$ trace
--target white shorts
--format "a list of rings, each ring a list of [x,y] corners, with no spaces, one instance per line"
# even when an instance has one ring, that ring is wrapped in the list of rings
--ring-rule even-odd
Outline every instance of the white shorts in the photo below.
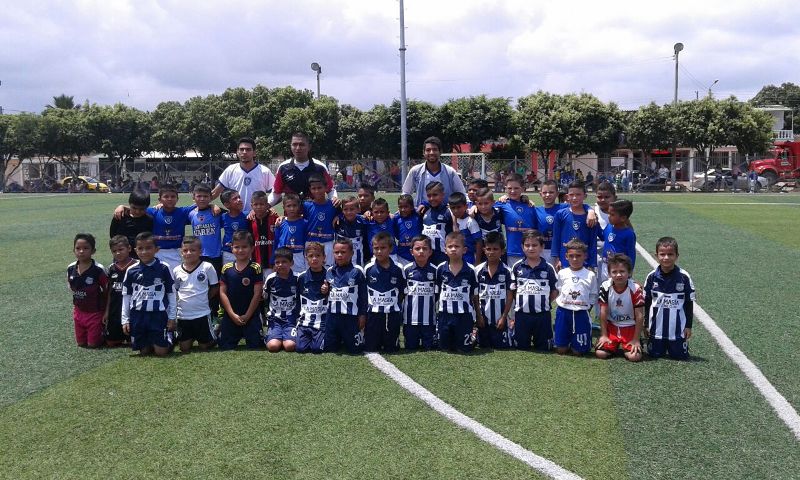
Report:
[[[180,249],[176,248],[171,249],[160,249],[156,255],[160,260],[168,265],[171,272],[176,267],[182,264],[182,258],[180,253]]]

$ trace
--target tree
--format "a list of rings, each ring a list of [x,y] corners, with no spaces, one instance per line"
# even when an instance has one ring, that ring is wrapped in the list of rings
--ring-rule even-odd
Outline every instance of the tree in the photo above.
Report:
[[[409,158],[420,158],[422,153],[424,140],[431,136],[441,136],[443,129],[438,108],[431,103],[417,100],[407,100],[407,137]],[[380,157],[400,159],[400,112],[401,108],[400,101],[395,99],[388,109],[390,119],[388,124],[379,124],[378,133],[386,150]],[[443,145],[444,152],[449,152],[448,145]]]
[[[615,103],[605,104],[591,94],[582,93],[578,95],[566,95],[567,105],[580,114],[578,124],[580,132],[579,136],[580,140],[572,152],[578,155],[588,153],[607,154],[618,148],[620,134],[623,130],[622,114]]]
[[[565,101],[564,97],[540,91],[535,94],[519,98],[517,104],[517,109],[514,119],[514,124],[519,135],[526,143],[530,151],[537,152],[544,163],[546,178],[550,176],[548,159],[551,153],[555,152],[559,158],[567,152],[581,145],[580,116],[579,112],[569,106],[575,103]]]
[[[151,132],[150,145],[154,150],[164,153],[170,158],[182,158],[192,146],[190,132],[188,113],[185,106],[176,101],[160,102],[150,115],[151,121]]]
[[[671,141],[674,137],[674,133],[671,129],[673,123],[668,121],[668,112],[667,107],[662,107],[652,102],[650,104],[639,108],[631,117],[627,129],[627,141],[628,145],[641,151],[643,165],[649,165],[653,149],[668,149],[671,145]]]
[[[272,89],[259,85],[252,90],[249,114],[254,133],[259,141],[259,151],[268,156],[272,157],[284,154],[288,151],[289,137],[282,136],[278,131],[279,125],[289,108],[308,108],[312,103],[314,95],[310,90],[298,90],[292,87],[283,87]],[[311,135],[311,131],[306,133]]]
[[[312,137],[312,153],[316,156],[330,158],[341,158],[341,149],[338,143],[338,134],[340,113],[340,106],[335,98],[328,96],[323,96],[319,99],[314,99],[310,107],[311,113],[316,122],[318,129],[318,136]]]
[[[697,151],[702,152],[703,158],[704,183],[708,184],[707,175],[711,156],[716,148],[727,143],[729,139],[726,123],[727,120],[718,100],[708,97],[698,100],[679,103],[675,108],[675,115],[671,116],[671,121],[678,134],[679,143],[693,148]]]
[[[286,139],[279,145],[274,142],[272,149],[280,148],[280,150],[273,150],[271,155],[275,156],[280,154],[287,158],[291,157],[290,146],[288,141],[293,133],[298,131],[306,133],[311,138],[319,138],[322,133],[322,129],[315,118],[313,110],[309,108],[297,107],[291,107],[286,110],[283,116],[278,122],[275,138],[281,138]]]
[[[769,113],[755,109],[751,104],[739,102],[734,96],[720,102],[725,121],[728,140],[728,144],[735,145],[740,154],[761,154],[766,152],[772,144],[773,138],[772,126],[773,118]]]
[[[93,149],[104,153],[110,161],[115,161],[120,170],[126,162],[141,156],[142,152],[149,151],[152,127],[149,113],[119,103],[113,106],[103,106],[93,105],[86,110],[85,115],[86,126],[91,136],[90,144]]]
[[[64,94],[53,97],[53,103],[44,107],[47,109],[54,109],[73,110],[81,108],[75,104],[74,100],[74,96],[68,96]]]
[[[38,138],[39,142],[37,150],[38,154],[48,162],[54,161],[63,165],[69,174],[74,177],[80,175],[80,157],[89,153],[92,149],[90,133],[86,123],[86,111],[76,109],[70,110],[54,108],[47,110],[41,115]]]
[[[218,96],[210,95],[206,97],[195,97],[188,99],[184,106],[187,115],[189,140],[192,148],[206,160],[214,160],[222,157],[232,149],[232,143],[227,126],[227,120],[221,108],[221,103]]]
[[[341,154],[341,158],[354,159],[365,158],[369,139],[366,133],[368,126],[368,114],[350,105],[345,104],[340,107],[337,133],[337,143]]]
[[[756,106],[767,105],[781,105],[792,109],[792,119],[796,119],[800,118],[800,86],[790,82],[785,82],[779,87],[772,85],[768,85],[762,88],[748,103]],[[793,132],[796,134],[800,133],[800,122],[796,122]],[[789,129],[788,125],[784,125],[784,129]]]
[[[508,136],[511,129],[513,112],[508,98],[489,98],[485,95],[454,99],[450,99],[438,109],[442,131],[441,132],[443,142],[445,146],[445,151],[449,151],[453,145],[457,147],[462,143],[469,143],[472,152],[479,152],[481,147],[486,141]]]

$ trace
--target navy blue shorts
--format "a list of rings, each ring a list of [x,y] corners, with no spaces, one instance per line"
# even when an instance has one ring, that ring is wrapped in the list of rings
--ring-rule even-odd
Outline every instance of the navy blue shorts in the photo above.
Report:
[[[230,320],[226,313],[220,321],[220,334],[218,343],[220,350],[230,350],[235,348],[243,337],[246,343],[247,348],[252,349],[260,349],[263,345],[263,341],[261,332],[262,326],[260,315],[256,314],[245,325],[241,326],[235,324]]]
[[[473,326],[473,314],[470,313],[462,314],[439,313],[438,327],[439,347],[443,350],[458,350],[462,352],[470,352],[473,348],[471,337]]]
[[[688,345],[686,339],[681,338],[676,340],[660,339],[651,338],[648,342],[648,356],[655,358],[660,358],[666,355],[674,359],[685,360],[689,358]]]
[[[267,335],[264,342],[268,342],[272,340],[289,341],[296,341],[297,335],[295,323],[287,322],[280,322],[272,320],[267,331]]]
[[[299,353],[322,353],[325,343],[325,331],[321,329],[317,329],[309,326],[297,326],[297,343],[295,351]]]
[[[154,346],[165,348],[170,348],[173,344],[173,334],[167,330],[167,312],[148,312],[131,310],[130,315],[130,322],[131,344],[133,350],[140,350]]]
[[[340,314],[328,313],[325,324],[324,347],[324,351],[329,352],[339,352],[343,344],[348,353],[353,354],[357,354],[363,352],[364,337],[358,327],[358,316]]]
[[[553,331],[551,323],[551,311],[535,313],[515,312],[514,342],[517,348],[527,350],[531,349],[532,344],[535,350],[540,351],[548,351],[551,349],[553,340]]]
[[[511,346],[509,331],[506,324],[503,329],[498,330],[496,325],[486,325],[486,326],[478,328],[478,334],[477,338],[479,347],[484,348],[504,349]]]
[[[403,320],[401,312],[382,313],[368,312],[367,319],[364,335],[364,350],[370,352],[380,351],[389,352],[395,352],[399,350],[399,335]]]
[[[403,325],[403,331],[406,350],[413,351],[421,347],[423,350],[430,350],[434,348],[436,329],[436,325]]]
[[[179,319],[177,323],[177,342],[196,340],[199,344],[209,344],[216,341],[216,336],[214,330],[214,324],[209,315],[193,319]]]
[[[564,348],[568,347],[577,353],[586,353],[590,351],[592,338],[591,333],[592,329],[591,322],[588,311],[584,310],[574,311],[558,307],[556,313],[554,336],[554,346],[558,348]]]

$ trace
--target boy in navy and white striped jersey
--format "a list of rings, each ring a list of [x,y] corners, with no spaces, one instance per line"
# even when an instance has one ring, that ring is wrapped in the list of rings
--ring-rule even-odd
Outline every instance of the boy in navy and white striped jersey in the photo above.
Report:
[[[465,237],[465,241],[467,249],[464,259],[467,264],[475,265],[482,262],[483,252],[483,236],[480,228],[474,218],[467,215],[467,207],[466,196],[460,192],[455,192],[448,198],[448,204],[454,223],[453,229],[461,232]]]
[[[502,210],[494,207],[495,202],[492,191],[488,188],[482,188],[476,192],[476,201],[473,216],[481,231],[484,240],[490,232],[497,232],[502,234],[504,221]],[[508,264],[507,255],[504,251],[501,261],[510,267],[513,266]]]
[[[522,249],[525,254],[525,259],[519,261],[512,268],[516,283],[515,318],[513,322],[515,345],[521,349],[530,349],[533,336],[533,348],[538,351],[550,351],[553,337],[551,314],[551,303],[558,296],[556,271],[541,255],[544,249],[545,240],[542,234],[537,230],[529,230],[522,235]]]
[[[158,356],[166,356],[171,350],[177,317],[176,298],[173,278],[168,265],[154,257],[158,250],[152,232],[142,232],[137,235],[135,248],[140,262],[127,270],[123,283],[123,303],[121,317],[123,332],[127,335],[131,335],[131,345],[134,350],[139,350],[142,355],[154,353]]]
[[[326,352],[338,352],[343,343],[349,354],[359,354],[363,349],[363,332],[366,322],[367,299],[366,290],[366,280],[363,268],[352,263],[353,253],[353,246],[349,239],[341,238],[336,240],[333,247],[334,265],[327,270],[326,279],[328,286],[328,314],[325,326],[325,339],[324,348]]]
[[[430,238],[432,243],[432,254],[431,261],[435,266],[447,260],[447,255],[445,253],[445,241],[446,235],[453,231],[453,220],[444,198],[444,185],[440,182],[430,182],[426,187],[426,194],[428,199],[429,207],[424,213],[422,223],[422,234]]]
[[[361,266],[365,265],[365,254],[367,234],[368,223],[359,213],[359,201],[357,197],[351,195],[342,202],[342,212],[335,227],[335,239],[346,238],[350,239],[353,246],[353,264]]]
[[[483,348],[508,348],[511,344],[508,332],[508,316],[513,304],[515,284],[513,273],[501,260],[505,250],[505,240],[500,232],[490,232],[484,239],[484,252],[486,256],[486,262],[482,263],[476,267],[477,276],[479,285],[481,309],[487,325],[478,330],[478,345]]]
[[[404,323],[403,330],[406,350],[413,351],[420,347],[426,350],[434,348],[434,338],[436,331],[436,309],[437,294],[436,267],[430,263],[431,253],[431,239],[423,235],[418,235],[412,239],[411,252],[415,260],[403,268],[404,277],[406,281],[406,294],[404,302]]]
[[[390,253],[395,244],[393,237],[386,232],[379,232],[372,240],[373,261],[367,265],[366,271],[368,300],[369,304],[364,338],[366,351],[379,351],[394,352],[399,349],[399,334],[403,320],[401,309],[405,288],[405,279],[402,269],[391,260]]]
[[[651,357],[657,358],[666,355],[676,359],[688,359],[688,341],[692,334],[693,306],[695,299],[695,287],[688,273],[676,265],[678,254],[678,243],[673,237],[661,237],[656,244],[656,255],[659,266],[647,276],[644,287],[645,297],[645,321],[649,330],[648,353]]]
[[[307,270],[300,274],[298,281],[298,288],[300,300],[300,309],[297,330],[297,340],[296,351],[300,353],[321,353],[324,347],[326,320],[328,309],[328,301],[329,285],[326,281],[326,271],[324,267],[325,258],[324,247],[320,242],[308,242],[305,247],[305,260],[308,266]]]
[[[463,261],[463,257],[466,252],[465,241],[462,232],[451,232],[446,237],[445,244],[448,260],[438,266],[436,276],[440,283],[438,336],[440,349],[447,350],[457,349],[463,352],[470,352],[473,347],[472,334],[473,324],[476,323],[479,328],[483,327],[484,322],[477,293],[478,286],[474,268]]]
[[[266,307],[266,319],[268,323],[268,331],[265,340],[267,348],[270,352],[277,352],[283,349],[288,352],[294,351],[296,346],[296,327],[299,314],[298,285],[298,278],[292,270],[293,260],[293,252],[289,249],[284,247],[276,249],[274,256],[273,273],[269,274],[265,281],[263,291],[264,302]]]

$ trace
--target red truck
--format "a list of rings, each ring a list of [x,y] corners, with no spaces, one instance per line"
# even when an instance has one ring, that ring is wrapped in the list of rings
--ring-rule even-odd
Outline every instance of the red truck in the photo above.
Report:
[[[749,165],[749,170],[753,170],[759,175],[768,179],[770,186],[780,180],[795,179],[800,178],[800,142],[794,141],[781,141],[775,143],[775,147],[770,150],[769,158],[751,161]]]

